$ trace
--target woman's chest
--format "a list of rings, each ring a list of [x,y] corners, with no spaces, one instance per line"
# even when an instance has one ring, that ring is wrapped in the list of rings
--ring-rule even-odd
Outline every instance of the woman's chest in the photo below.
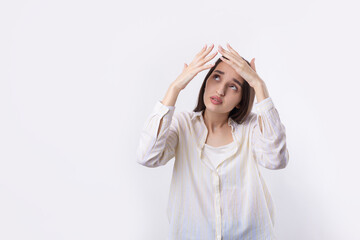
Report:
[[[229,144],[234,141],[232,134],[231,129],[225,129],[215,133],[209,132],[206,139],[205,143],[208,145],[215,147],[223,146]]]

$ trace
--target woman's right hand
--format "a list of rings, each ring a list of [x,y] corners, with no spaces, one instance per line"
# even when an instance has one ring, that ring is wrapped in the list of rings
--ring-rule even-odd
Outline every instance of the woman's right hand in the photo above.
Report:
[[[179,91],[184,89],[191,80],[200,72],[206,69],[208,69],[214,66],[214,64],[204,65],[206,63],[212,59],[216,56],[218,52],[217,51],[209,56],[206,56],[210,53],[214,46],[214,44],[211,44],[209,48],[205,47],[208,45],[205,45],[201,51],[197,54],[192,62],[188,65],[185,62],[184,67],[182,72],[172,84],[175,88],[179,90]]]

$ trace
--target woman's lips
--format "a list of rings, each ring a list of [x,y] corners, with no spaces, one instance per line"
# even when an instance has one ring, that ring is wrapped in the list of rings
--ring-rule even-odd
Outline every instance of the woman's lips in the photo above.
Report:
[[[219,100],[215,97],[210,97],[211,102],[216,105],[218,105],[222,103],[220,98],[220,100]]]

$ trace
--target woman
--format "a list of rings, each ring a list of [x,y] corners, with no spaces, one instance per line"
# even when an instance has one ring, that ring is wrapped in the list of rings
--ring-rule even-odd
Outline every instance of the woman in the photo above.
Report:
[[[285,127],[281,122],[277,111],[268,93],[265,83],[256,72],[254,58],[250,63],[244,59],[228,44],[226,50],[219,46],[218,52],[223,55],[214,64],[204,65],[216,56],[217,52],[208,56],[213,48],[213,43],[208,49],[206,44],[189,65],[185,64],[182,73],[170,86],[163,100],[157,102],[151,114],[145,123],[140,138],[140,142],[137,152],[137,162],[148,167],[157,167],[165,164],[175,156],[175,159],[167,209],[167,214],[170,225],[169,239],[277,239],[274,229],[274,205],[269,191],[258,168],[258,164],[268,169],[281,169],[287,166],[289,155],[286,145]],[[210,68],[200,90],[197,107],[191,112],[175,112],[175,103],[179,94],[198,73]],[[255,105],[257,114],[251,112],[255,94],[258,101]]]

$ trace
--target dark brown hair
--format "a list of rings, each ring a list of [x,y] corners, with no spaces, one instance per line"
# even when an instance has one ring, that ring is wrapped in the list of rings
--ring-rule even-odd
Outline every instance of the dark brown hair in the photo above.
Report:
[[[239,108],[234,107],[230,112],[229,115],[233,120],[239,124],[243,123],[243,122],[250,113],[252,109],[254,101],[255,95],[255,90],[251,87],[250,86],[246,80],[244,80],[244,83],[241,89],[242,89],[242,94],[240,102],[241,103],[237,105]],[[204,97],[205,88],[207,80],[212,73],[220,62],[222,62],[223,61],[219,58],[213,67],[209,69],[209,71],[206,76],[200,89],[200,91],[198,97],[198,101],[197,105],[193,111],[195,112],[199,112],[200,111],[205,110],[206,106],[205,106],[203,97]],[[250,67],[250,63],[247,60],[243,58],[247,63]],[[224,56],[222,56],[223,58],[227,59],[229,59]]]

